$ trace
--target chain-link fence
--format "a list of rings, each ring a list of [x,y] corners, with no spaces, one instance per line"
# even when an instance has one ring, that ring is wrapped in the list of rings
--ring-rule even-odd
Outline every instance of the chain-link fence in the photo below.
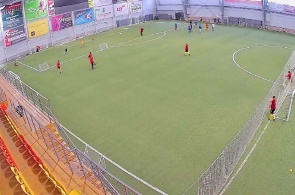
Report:
[[[192,186],[196,193],[197,189],[199,195],[215,195],[219,193],[222,189],[231,175],[247,147],[253,138],[257,130],[265,117],[269,112],[269,101],[272,96],[276,96],[277,100],[277,108],[279,109],[283,103],[286,97],[294,88],[294,83],[287,82],[285,75],[290,69],[294,75],[295,54],[294,50],[291,56],[277,79],[265,97],[262,101],[257,108],[254,113],[235,137],[225,149],[221,153],[218,157],[210,166],[201,176],[196,184]]]
[[[103,188],[106,195],[107,194],[122,194],[126,195],[141,194],[135,188],[147,194],[166,194],[128,171],[89,145],[58,122],[51,110],[49,100],[23,82],[21,80],[17,75],[0,67],[0,73],[19,95],[22,95],[26,99],[40,111],[48,117],[48,125],[46,126],[40,122],[39,118],[31,111],[26,109],[22,103],[17,100],[9,100],[10,104],[9,114],[17,121],[21,117],[29,128],[29,130],[36,134],[36,139],[41,140],[45,143],[47,149],[54,153],[58,160],[61,161],[68,166],[71,171],[80,178],[83,177],[99,188]],[[7,100],[5,92],[0,85],[0,98],[1,102]],[[23,111],[23,115],[20,116],[15,110],[16,107],[20,107]]]

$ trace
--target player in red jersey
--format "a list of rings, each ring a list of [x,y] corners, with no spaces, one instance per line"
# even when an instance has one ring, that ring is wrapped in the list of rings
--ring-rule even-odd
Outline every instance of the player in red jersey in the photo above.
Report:
[[[187,43],[186,42],[185,49],[185,56],[189,55],[190,57],[189,48],[189,47]]]
[[[61,64],[60,66],[60,61],[58,60],[56,64],[57,69],[59,69],[59,72],[62,73]]]
[[[90,52],[88,56],[92,69],[93,70],[94,69],[94,65],[96,65],[94,61],[92,53]]]
[[[38,44],[36,47],[36,52],[38,52],[42,49],[41,48]]]
[[[292,75],[291,71],[288,71],[288,75],[287,73],[286,77],[289,82],[292,82]]]
[[[143,34],[144,28],[140,28],[140,35],[143,36]]]
[[[59,73],[62,73],[61,64],[60,66],[60,62],[59,59],[56,63],[56,68],[59,69]]]
[[[275,117],[276,103],[276,99],[274,95],[273,97],[270,101],[270,107],[269,105],[270,109],[270,114],[268,120],[272,120],[275,121]]]

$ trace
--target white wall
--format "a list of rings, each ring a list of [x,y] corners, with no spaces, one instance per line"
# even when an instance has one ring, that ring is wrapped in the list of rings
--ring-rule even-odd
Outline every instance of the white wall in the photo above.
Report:
[[[295,16],[290,16],[277,14],[271,13],[266,15],[266,25],[274,26],[279,27],[291,29],[295,29]]]
[[[155,15],[156,9],[156,0],[143,0],[143,11],[144,15],[153,14]]]
[[[221,16],[220,8],[218,7],[210,7],[194,6],[190,6],[190,8],[188,8],[188,12],[189,16],[204,17],[216,17]]]
[[[219,0],[189,0],[191,5],[219,5]]]
[[[173,5],[177,4],[182,5],[182,0],[158,0],[160,5],[166,5],[164,4],[169,5]]]
[[[263,20],[262,13],[261,11],[250,10],[246,9],[232,8],[225,8],[224,11],[224,16],[227,17],[238,17],[250,19],[261,20],[261,21]]]

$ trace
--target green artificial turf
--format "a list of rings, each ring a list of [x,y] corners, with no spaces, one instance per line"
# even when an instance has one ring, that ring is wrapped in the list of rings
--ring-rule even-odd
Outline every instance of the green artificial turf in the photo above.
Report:
[[[181,29],[174,31],[174,22],[150,22],[139,25],[131,26],[126,29],[116,29],[86,38],[86,47],[81,49],[78,42],[68,44],[69,54],[63,54],[65,46],[55,47],[43,52],[26,57],[22,62],[37,69],[39,63],[47,62],[53,67],[58,58],[61,62],[64,73],[60,75],[56,68],[40,73],[23,66],[5,66],[20,75],[22,80],[50,99],[53,111],[60,122],[78,136],[107,156],[134,174],[169,194],[182,194],[209,166],[232,139],[249,118],[266,94],[272,84],[248,74],[236,66],[232,60],[233,53],[243,47],[258,45],[292,46],[295,42],[294,38],[290,36],[258,30],[217,25],[215,31],[204,31],[200,34],[195,27],[192,33],[187,32],[187,23],[180,24]],[[291,49],[265,47],[244,50],[236,54],[236,61],[244,68],[256,74],[275,81],[291,54]],[[95,70],[91,70],[86,54],[92,51],[96,62]],[[111,49],[102,52],[97,52],[100,43],[107,43]],[[147,189],[135,183],[135,188],[143,194],[152,194]],[[184,56],[184,44],[189,43],[191,56]],[[118,177],[127,183],[131,180],[114,170]],[[139,30],[142,25],[145,29],[144,36],[140,39]],[[268,186],[265,182],[261,192]],[[237,185],[237,189],[245,187]],[[252,181],[248,181],[250,186]]]

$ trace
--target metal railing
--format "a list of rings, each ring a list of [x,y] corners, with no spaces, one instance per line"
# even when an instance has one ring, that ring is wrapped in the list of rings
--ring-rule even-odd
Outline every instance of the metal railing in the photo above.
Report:
[[[21,117],[15,111],[16,106],[20,106],[23,108],[24,114],[23,118],[25,122],[29,126],[31,131],[35,132],[38,140],[43,140],[48,150],[50,150],[54,153],[58,160],[67,165],[72,172],[79,177],[84,177],[96,186],[104,188],[105,194],[122,194],[126,195],[139,194],[141,193],[129,186],[135,186],[135,187],[146,194],[167,194],[160,190],[128,171],[92,147],[58,122],[58,121],[50,109],[50,103],[48,99],[26,84],[15,74],[0,67],[0,76],[2,75],[8,83],[10,83],[17,92],[24,97],[41,112],[48,117],[48,124],[54,124],[55,131],[41,124],[40,120],[20,102],[16,100],[9,100],[11,105],[10,113],[17,119]],[[6,99],[5,91],[0,87],[0,98],[2,101]]]

